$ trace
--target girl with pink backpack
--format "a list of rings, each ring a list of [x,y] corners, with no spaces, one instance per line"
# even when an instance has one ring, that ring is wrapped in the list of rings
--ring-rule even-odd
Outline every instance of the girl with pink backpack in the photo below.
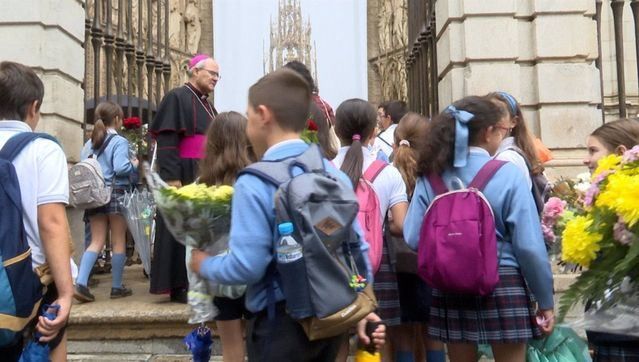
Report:
[[[404,220],[408,206],[405,184],[400,173],[395,167],[377,159],[375,155],[370,153],[367,146],[375,135],[374,131],[378,113],[369,102],[359,99],[351,99],[344,102],[337,108],[335,129],[342,145],[333,161],[351,180],[359,200],[360,208],[358,219],[369,245],[369,256],[374,274],[373,288],[378,301],[377,313],[387,326],[387,334],[392,332],[392,327],[400,324],[399,298],[396,275],[391,265],[383,230],[386,215],[390,213],[389,222],[385,225],[393,234],[401,235]],[[346,360],[347,351],[344,347],[337,360]],[[383,353],[390,350],[390,344],[386,342]]]
[[[526,341],[551,332],[554,324],[553,279],[542,236],[540,223],[533,198],[522,174],[514,164],[491,160],[507,131],[508,113],[487,98],[472,96],[455,102],[432,120],[418,164],[419,172],[423,175],[417,181],[405,224],[404,232],[405,240],[414,250],[418,250],[419,272],[433,287],[428,332],[430,337],[447,343],[450,361],[475,361],[478,344],[491,344],[496,361],[525,361]],[[466,217],[473,207],[483,211],[479,219]],[[467,195],[477,201],[477,205],[465,203]]]

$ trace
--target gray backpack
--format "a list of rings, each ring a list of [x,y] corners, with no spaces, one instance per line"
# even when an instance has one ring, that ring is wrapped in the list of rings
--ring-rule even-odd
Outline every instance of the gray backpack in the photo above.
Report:
[[[314,143],[302,155],[278,161],[262,161],[249,166],[240,173],[254,175],[278,187],[275,196],[276,224],[291,222],[294,226],[293,238],[302,246],[302,258],[296,263],[281,262],[276,258],[267,271],[267,279],[271,285],[267,292],[269,318],[274,314],[274,283],[277,278],[285,297],[287,314],[300,322],[310,340],[324,339],[344,333],[377,307],[371,284],[355,285],[353,279],[358,275],[366,275],[366,265],[361,251],[359,237],[351,227],[357,216],[359,205],[353,189],[325,170],[321,151]],[[295,167],[303,169],[303,173],[292,177],[292,171]]]
[[[110,202],[111,196],[111,187],[107,185],[100,165],[97,159],[102,155],[108,144],[115,136],[110,134],[103,143],[97,154],[93,154],[86,159],[73,165],[69,171],[69,204],[73,207],[83,209],[91,209],[106,205]]]

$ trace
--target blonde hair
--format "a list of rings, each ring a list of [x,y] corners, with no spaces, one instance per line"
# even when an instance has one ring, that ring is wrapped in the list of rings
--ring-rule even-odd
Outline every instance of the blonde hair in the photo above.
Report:
[[[406,185],[407,193],[411,197],[414,190],[418,172],[418,164],[419,152],[426,134],[428,126],[428,119],[417,113],[409,112],[401,118],[395,131],[394,138],[395,151],[393,157],[394,166],[398,169]]]
[[[124,115],[121,107],[117,104],[111,101],[107,101],[99,104],[96,108],[94,114],[95,123],[91,135],[92,148],[97,151],[103,144],[107,134],[106,128],[113,126],[116,119],[118,116],[122,120]]]

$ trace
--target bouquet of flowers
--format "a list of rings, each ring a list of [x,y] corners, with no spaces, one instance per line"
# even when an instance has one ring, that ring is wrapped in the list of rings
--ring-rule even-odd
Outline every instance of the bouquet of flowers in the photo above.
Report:
[[[592,177],[592,182],[584,197],[585,214],[577,216],[566,224],[562,237],[562,256],[564,260],[587,268],[570,287],[560,301],[560,318],[564,317],[570,308],[580,301],[592,306],[586,316],[614,311],[615,318],[625,317],[624,331],[618,330],[619,324],[604,331],[626,334],[639,334],[639,287],[637,282],[639,272],[639,145],[621,155],[611,155],[599,161],[599,165]],[[599,322],[598,330],[604,328]]]
[[[162,215],[167,226],[177,241],[181,243],[187,247],[186,256],[188,266],[192,248],[203,249],[213,256],[227,252],[228,246],[228,235],[230,228],[230,213],[233,188],[229,186],[208,186],[204,184],[195,183],[179,188],[169,186],[161,180],[158,174],[150,171],[148,164],[145,164],[145,172],[149,186],[152,191],[157,207]],[[191,316],[188,323],[196,324],[213,319],[217,313],[212,302],[212,296],[221,295],[233,298],[239,298],[244,292],[246,286],[226,286],[210,283],[189,270],[188,272],[189,284],[188,300],[191,307]]]
[[[302,140],[309,144],[313,143],[318,144],[319,142],[317,132],[318,134],[318,129],[317,125],[313,119],[309,118],[307,122],[307,124],[306,128],[302,131],[301,136],[300,136]]]
[[[565,227],[567,222],[571,220],[576,216],[583,213],[583,197],[589,185],[590,173],[578,175],[576,180],[568,179],[560,179],[554,184],[551,192],[551,196],[546,203],[543,210],[541,223],[542,231],[549,255],[553,258],[559,258],[561,253],[561,236]]]
[[[148,141],[147,137],[148,129],[148,124],[143,124],[139,117],[131,117],[123,119],[123,123],[121,133],[129,142],[132,149],[132,153],[136,155],[136,156],[147,155],[148,151]]]

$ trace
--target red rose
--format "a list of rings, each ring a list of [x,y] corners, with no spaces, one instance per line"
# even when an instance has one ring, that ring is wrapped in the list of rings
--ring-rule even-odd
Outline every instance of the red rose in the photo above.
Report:
[[[129,117],[131,118],[126,118],[123,120],[123,124],[124,128],[129,129],[135,129],[140,128],[142,124],[140,118],[138,117]]]
[[[315,123],[313,119],[309,119],[307,122],[307,129],[310,131],[316,131],[317,133],[318,129],[317,124]]]

